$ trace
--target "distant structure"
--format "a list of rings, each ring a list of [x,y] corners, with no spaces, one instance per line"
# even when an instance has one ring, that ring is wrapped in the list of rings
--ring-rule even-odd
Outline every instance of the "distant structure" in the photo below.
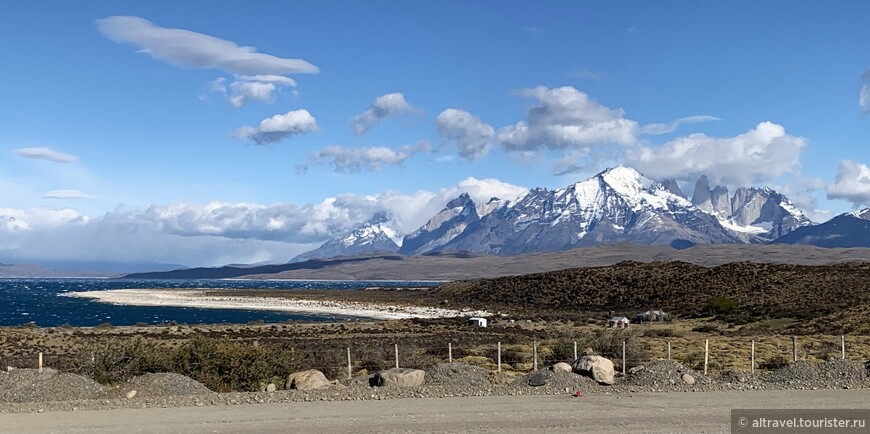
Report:
[[[661,322],[670,321],[671,319],[670,315],[660,310],[651,310],[637,314],[634,321],[638,323],[649,322]]]
[[[623,316],[614,316],[608,321],[607,326],[610,328],[628,328],[630,323],[629,319]]]
[[[482,327],[487,327],[487,320],[486,318],[478,317],[471,317],[473,318],[469,318],[468,323],[473,326]]]

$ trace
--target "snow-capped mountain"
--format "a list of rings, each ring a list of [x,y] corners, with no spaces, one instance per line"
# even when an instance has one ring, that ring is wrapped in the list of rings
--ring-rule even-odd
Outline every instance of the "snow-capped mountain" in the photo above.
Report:
[[[409,256],[435,252],[462,251],[503,255],[564,250],[576,247],[625,242],[646,245],[669,245],[680,248],[698,244],[737,244],[766,242],[812,224],[788,198],[768,188],[738,188],[732,197],[726,187],[710,188],[707,178],[702,176],[697,182],[691,201],[685,197],[675,180],[657,182],[628,167],[620,166],[604,171],[586,180],[554,191],[542,188],[532,189],[512,202],[495,198],[484,204],[474,202],[467,193],[447,202],[445,207],[420,228],[401,239],[389,217],[381,215],[349,234],[331,239],[317,249],[299,256],[295,260],[385,252],[398,252]]]
[[[862,210],[841,214],[826,222],[818,225],[799,228],[774,241],[774,243],[785,244],[813,245],[818,247],[835,248],[870,247],[870,207]]]
[[[304,253],[294,258],[291,262],[299,262],[312,259],[327,258],[339,256],[350,256],[377,253],[393,253],[398,251],[401,240],[401,234],[392,218],[387,213],[377,213],[373,218],[360,227],[347,234],[329,239],[316,249]]]
[[[743,239],[722,226],[716,218],[692,205],[688,200],[672,192],[673,186],[666,186],[643,176],[632,168],[620,166],[605,171],[587,180],[558,190],[534,189],[512,203],[504,205],[470,225],[459,235],[434,251],[456,250],[500,254],[513,254],[562,250],[574,247],[621,242],[631,242],[648,245],[659,244],[687,245],[697,243],[742,243]]]
[[[697,181],[691,202],[697,207],[715,216],[727,228],[738,233],[745,234],[748,242],[769,242],[789,233],[798,228],[812,225],[811,221],[785,196],[769,188],[738,188],[732,197],[726,187],[717,186],[711,190],[706,176],[701,176]]]

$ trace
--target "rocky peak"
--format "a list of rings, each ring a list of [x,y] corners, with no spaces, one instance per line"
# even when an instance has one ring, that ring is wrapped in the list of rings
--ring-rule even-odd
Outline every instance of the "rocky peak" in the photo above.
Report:
[[[470,196],[466,191],[459,196],[451,200],[446,204],[445,209],[458,208],[465,207],[469,202],[473,202]]]
[[[675,180],[671,179],[666,179],[661,182],[662,188],[680,197],[686,198],[684,194]]]
[[[705,175],[701,175],[696,182],[691,202],[694,205],[698,207],[709,211],[712,210],[711,190],[708,179]]]

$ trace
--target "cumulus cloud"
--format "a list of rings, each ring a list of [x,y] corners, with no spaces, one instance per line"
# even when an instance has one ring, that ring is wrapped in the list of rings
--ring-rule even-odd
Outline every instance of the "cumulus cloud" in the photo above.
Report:
[[[439,135],[444,141],[457,146],[459,155],[471,161],[479,159],[488,153],[495,135],[494,128],[468,112],[459,109],[449,108],[440,113],[436,119],[436,128]]]
[[[641,130],[641,134],[654,135],[659,135],[673,132],[682,125],[687,124],[694,124],[722,120],[714,116],[704,115],[696,115],[677,119],[669,123],[655,123],[644,125]]]
[[[315,119],[306,109],[298,109],[300,110],[290,111],[285,114],[277,114],[261,121],[257,127],[245,125],[236,130],[234,137],[241,140],[251,140],[257,144],[265,144],[276,143],[295,136],[319,130]]]
[[[278,75],[255,75],[253,76],[237,76],[229,86],[226,83],[226,79],[222,77],[210,82],[208,88],[209,92],[216,92],[228,97],[229,102],[233,107],[238,108],[242,107],[245,103],[251,100],[270,103],[274,101],[276,93],[280,87],[296,87],[296,81],[291,78]]]
[[[42,198],[53,199],[93,199],[96,197],[88,194],[78,190],[70,189],[61,189],[59,190],[55,190],[49,191],[42,195]]]
[[[157,205],[137,210],[117,210],[92,219],[70,209],[39,208],[22,210],[0,208],[0,257],[27,260],[56,260],[74,258],[92,261],[177,263],[191,266],[272,261],[285,261],[333,236],[346,233],[367,221],[377,212],[386,212],[394,216],[401,230],[408,233],[418,228],[451,199],[467,191],[475,201],[484,202],[493,197],[512,199],[526,192],[525,188],[493,179],[467,178],[456,184],[435,191],[423,190],[408,194],[389,191],[368,195],[349,194],[326,198],[322,202],[301,205],[287,204],[264,205],[244,203],[221,203]]]
[[[73,155],[59,152],[46,147],[34,147],[30,148],[23,148],[15,149],[13,152],[18,155],[25,158],[36,159],[68,164],[75,163],[78,161],[77,157]]]
[[[538,99],[538,104],[531,108],[524,119],[515,124],[500,129],[497,138],[507,151],[536,151],[544,148],[555,149],[592,147],[600,144],[611,143],[622,145],[630,145],[635,143],[639,125],[635,121],[625,118],[623,109],[611,109],[597,102],[585,93],[570,86],[551,89],[543,86],[538,87],[521,91],[519,95]]]
[[[706,174],[712,183],[727,185],[748,185],[774,179],[783,174],[800,169],[799,156],[807,142],[804,138],[787,134],[783,126],[769,122],[761,122],[754,128],[742,134],[733,137],[717,138],[698,133],[675,139],[660,146],[646,146],[634,147],[626,150],[626,162],[649,176],[656,178],[693,179],[702,174]]]
[[[258,52],[253,47],[239,46],[234,42],[187,30],[161,27],[143,18],[134,16],[112,16],[96,20],[97,28],[103,35],[114,42],[131,44],[142,52],[176,66],[192,68],[208,68],[219,69],[236,75],[314,73],[318,73],[318,68],[305,60],[300,59],[282,58]]]
[[[870,169],[867,165],[849,160],[843,160],[839,165],[834,184],[829,185],[827,189],[827,199],[838,199],[851,202],[855,207],[866,206],[870,206]]]
[[[353,123],[353,129],[356,134],[363,134],[373,128],[388,117],[406,113],[414,113],[420,110],[407,102],[402,93],[390,93],[376,98],[374,102],[361,113],[354,118]]]
[[[428,142],[421,142],[414,145],[409,145],[394,149],[383,146],[360,148],[350,148],[339,146],[329,146],[311,155],[310,160],[312,164],[323,164],[332,166],[335,171],[339,173],[351,174],[358,173],[363,170],[368,171],[378,171],[390,166],[402,165],[408,159],[420,152],[427,152],[431,150]]]

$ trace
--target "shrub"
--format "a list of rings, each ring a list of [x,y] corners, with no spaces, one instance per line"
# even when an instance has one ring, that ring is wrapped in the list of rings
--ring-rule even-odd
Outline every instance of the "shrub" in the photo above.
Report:
[[[774,370],[782,368],[788,365],[788,362],[784,356],[778,355],[766,360],[759,363],[758,368],[764,370]]]
[[[719,328],[713,324],[702,324],[692,329],[693,332],[706,333],[717,333],[719,332]]]
[[[101,383],[116,383],[144,373],[164,372],[170,369],[166,352],[161,350],[153,343],[149,343],[138,337],[131,340],[110,340],[91,347],[82,352],[79,358],[73,362],[72,370],[81,374],[86,375]]]
[[[739,302],[733,298],[721,296],[713,296],[708,304],[705,306],[704,311],[716,315],[727,314],[736,310],[739,306]]]
[[[653,338],[676,337],[683,337],[684,333],[680,331],[672,329],[649,329],[644,331],[643,336]]]

